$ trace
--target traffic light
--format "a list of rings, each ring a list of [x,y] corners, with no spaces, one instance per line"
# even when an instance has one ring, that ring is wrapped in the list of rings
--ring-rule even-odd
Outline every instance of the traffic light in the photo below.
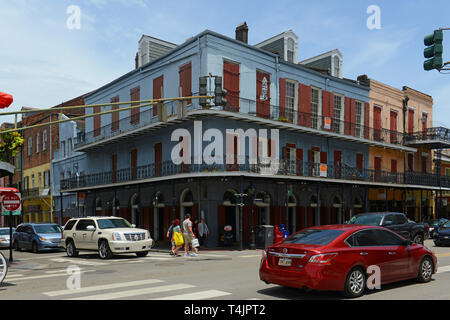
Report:
[[[202,96],[206,96],[207,94],[207,78],[205,77],[200,77],[199,82],[199,95]],[[202,106],[206,106],[207,104],[207,99],[205,98],[200,98],[199,100],[199,104]]]
[[[424,57],[429,59],[424,62],[424,70],[429,71],[435,69],[441,69],[443,66],[443,60],[442,56],[443,52],[443,30],[435,30],[434,33],[429,35],[424,38],[424,42],[425,46],[429,46],[424,50]]]
[[[222,77],[215,77],[215,94],[214,103],[215,105],[226,106],[228,102],[226,99],[227,91],[227,90],[222,88]]]

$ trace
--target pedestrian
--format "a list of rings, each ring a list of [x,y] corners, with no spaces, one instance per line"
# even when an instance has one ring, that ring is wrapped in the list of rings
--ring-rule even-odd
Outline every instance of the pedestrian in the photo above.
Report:
[[[191,254],[188,253],[189,246],[190,246],[192,241],[195,237],[195,236],[192,229],[192,223],[190,214],[186,214],[182,225],[183,229],[184,247],[185,255],[186,257],[191,255],[193,256],[197,256],[196,252],[191,252]]]
[[[200,237],[199,236],[198,229],[198,223],[199,223],[197,218],[195,218],[193,222],[193,227],[192,225],[193,232],[196,238]]]
[[[173,250],[173,256],[177,257],[178,256],[182,256],[178,254],[179,249],[181,249],[183,245],[183,238],[182,232],[180,226],[180,221],[179,219],[175,219],[172,225],[172,230],[173,230],[171,239]]]
[[[210,232],[208,227],[204,221],[204,220],[202,217],[198,226],[198,230],[200,246],[201,246],[205,245],[206,239]]]
[[[173,228],[175,220],[172,220],[171,224],[167,232],[166,236],[168,239],[170,247],[171,245],[171,250],[170,255],[174,255],[175,245],[173,241]]]

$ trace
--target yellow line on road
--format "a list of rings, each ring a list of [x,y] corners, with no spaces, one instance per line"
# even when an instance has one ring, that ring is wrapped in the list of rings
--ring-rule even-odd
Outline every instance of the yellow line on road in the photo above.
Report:
[[[445,257],[450,256],[450,253],[444,253],[442,254],[435,254],[437,258],[438,257]]]

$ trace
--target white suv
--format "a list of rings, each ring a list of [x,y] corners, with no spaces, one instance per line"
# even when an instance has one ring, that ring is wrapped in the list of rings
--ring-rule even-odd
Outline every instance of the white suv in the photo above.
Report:
[[[73,257],[77,256],[80,250],[87,250],[98,251],[100,258],[105,259],[111,258],[114,254],[131,253],[135,253],[139,257],[145,257],[154,244],[149,231],[137,228],[124,219],[119,217],[86,217],[84,218],[76,218],[69,220],[63,228],[62,239],[62,244],[65,249],[68,256]]]

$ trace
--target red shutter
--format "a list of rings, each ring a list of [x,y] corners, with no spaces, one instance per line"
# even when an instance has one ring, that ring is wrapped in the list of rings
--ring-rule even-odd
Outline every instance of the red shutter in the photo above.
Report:
[[[333,109],[334,111],[333,104],[334,100],[333,98],[333,94],[330,92],[323,90],[322,93],[322,120],[323,118],[322,128],[325,128],[325,117],[329,118],[333,118]],[[331,130],[331,121],[330,123],[330,129],[324,129],[327,130]]]
[[[263,72],[258,70],[256,76],[256,110],[257,116],[265,118],[270,118],[270,74]],[[267,91],[266,95],[265,100],[261,100],[262,94],[262,87],[263,79],[266,78],[267,84]]]
[[[356,156],[356,165],[357,169],[358,169],[362,170],[363,168],[363,154],[357,153]]]
[[[334,166],[335,178],[341,178],[342,164],[342,151],[338,150],[335,150],[334,153]]]
[[[138,107],[131,109],[131,115],[130,122],[131,124],[135,124],[139,123],[140,119],[140,108]],[[140,88],[139,86],[130,90],[130,95],[131,101],[139,101],[140,99]],[[135,104],[131,104],[131,106],[135,106],[140,104],[138,103],[133,103]]]
[[[370,110],[369,103],[365,103],[364,120],[364,127],[365,125],[364,132],[364,137],[365,139],[369,139],[369,133],[370,135],[369,129],[370,125],[369,121],[370,115]]]
[[[393,144],[397,143],[397,113],[393,111],[391,111],[390,114],[390,132],[391,130],[390,137],[390,143],[394,143]]]
[[[161,176],[162,166],[162,143],[160,142],[155,144],[154,145],[154,175],[157,176]]]
[[[94,116],[94,137],[99,136],[101,132],[101,115],[96,115],[98,116]],[[93,112],[94,114],[99,113],[101,112],[101,108],[100,106],[96,106],[93,108]]]
[[[311,87],[303,84],[299,83],[299,105],[298,110],[299,114],[298,119],[298,124],[302,126],[309,127],[311,126],[311,91]]]
[[[182,95],[183,97],[192,96],[192,67],[191,62],[180,67],[179,74],[179,81],[181,89]],[[188,104],[191,104],[191,100],[187,100]]]
[[[164,75],[162,75],[159,77],[154,79],[153,82],[153,99],[161,99],[163,98],[162,93],[164,81]],[[157,105],[153,105],[153,116],[156,116],[157,114]]]
[[[112,161],[111,167],[112,165],[112,183],[118,182],[117,181],[117,154],[113,154],[112,156],[111,163]]]
[[[397,160],[392,159],[391,162],[391,173],[397,173]]]
[[[345,97],[345,108],[344,112],[345,128],[344,132],[346,135],[350,135],[352,131],[351,118],[351,100],[349,97]]]
[[[113,132],[118,130],[119,128],[119,112],[114,112],[112,113],[111,114],[111,131]],[[118,96],[111,98],[111,103],[115,103],[119,102],[119,96]],[[119,105],[112,105],[111,109],[113,110],[117,110],[119,109]]]
[[[321,164],[327,164],[327,152],[321,152],[320,155],[320,160]]]
[[[410,109],[408,111],[408,133],[413,133],[414,129],[414,110]]]
[[[240,84],[240,68],[239,64],[230,62],[224,60],[223,65],[223,86],[227,91],[227,99],[229,103],[230,107],[230,111],[239,112]]]
[[[303,149],[301,148],[297,148],[296,151],[297,169],[297,175],[301,176],[302,174],[303,176]]]
[[[137,149],[132,149],[130,155],[130,160],[131,166],[130,164],[131,170],[131,178],[132,180],[136,180],[137,176]]]
[[[286,82],[284,78],[280,78],[280,103],[279,101],[280,107],[280,117],[285,117],[285,110],[286,86]]]

